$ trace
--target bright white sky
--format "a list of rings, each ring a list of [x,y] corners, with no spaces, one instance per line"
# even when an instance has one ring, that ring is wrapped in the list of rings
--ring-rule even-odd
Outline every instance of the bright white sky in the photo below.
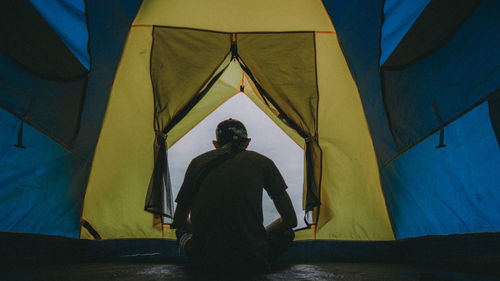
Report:
[[[175,199],[182,183],[185,172],[190,161],[196,156],[214,148],[211,141],[215,139],[215,129],[218,123],[229,118],[237,119],[244,123],[251,141],[248,149],[258,152],[272,159],[282,174],[288,186],[288,191],[296,211],[299,224],[297,228],[304,227],[302,205],[304,151],[294,142],[263,112],[243,93],[239,93],[218,108],[169,149],[168,154],[173,191]],[[263,207],[264,215],[264,224],[266,225],[280,216],[268,196],[264,191]]]

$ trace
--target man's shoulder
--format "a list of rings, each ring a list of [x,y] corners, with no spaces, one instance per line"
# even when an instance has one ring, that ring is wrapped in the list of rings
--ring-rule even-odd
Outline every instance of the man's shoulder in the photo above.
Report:
[[[268,157],[258,152],[251,150],[245,150],[245,153],[252,157],[260,158],[269,159]]]
[[[216,149],[214,149],[209,151],[208,151],[201,154],[192,159],[192,163],[196,164],[197,163],[202,163],[208,161],[213,158],[220,154],[221,152]]]
[[[215,149],[208,151],[199,155],[194,158],[191,162],[192,165],[202,165],[210,161],[220,155],[225,153],[226,152],[221,149]],[[243,150],[245,151],[241,152],[242,156],[248,160],[261,162],[261,163],[270,165],[274,163],[271,159],[264,155],[258,152],[250,150]]]
[[[261,161],[265,163],[269,164],[273,163],[272,159],[258,152],[250,150],[246,150],[245,153],[247,157],[254,159],[258,161]]]

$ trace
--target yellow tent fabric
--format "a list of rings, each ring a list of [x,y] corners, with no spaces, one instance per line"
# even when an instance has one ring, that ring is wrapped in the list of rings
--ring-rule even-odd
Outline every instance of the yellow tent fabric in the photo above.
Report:
[[[322,152],[321,163],[313,162],[321,179],[321,206],[317,209],[318,221],[314,228],[297,232],[297,240],[393,240],[394,238],[383,196],[373,146],[357,89],[349,70],[330,20],[320,1],[301,0],[289,1],[232,1],[226,0],[184,1],[145,0],[130,31],[115,78],[94,159],[84,203],[83,216],[104,239],[123,238],[174,238],[171,230],[162,231],[153,226],[153,215],[144,211],[144,200],[153,168],[154,118],[155,107],[152,81],[164,81],[171,91],[183,91],[190,87],[199,88],[201,83],[184,79],[197,72],[195,67],[188,71],[172,69],[153,79],[150,66],[159,62],[151,62],[153,36],[155,28],[177,27],[182,30],[210,32],[221,35],[217,42],[228,40],[227,33],[243,33],[250,37],[264,32],[279,44],[278,37],[286,33],[311,34],[315,50],[310,55],[316,63],[317,108],[312,107],[317,119],[304,127],[317,133],[317,146]],[[304,139],[276,117],[273,108],[267,108],[258,91],[239,66],[234,59],[224,73],[205,96],[197,104],[169,133],[167,140],[169,147],[219,105],[239,91],[243,79],[246,94],[269,115],[295,140],[304,147]],[[197,80],[206,82],[220,64],[227,49],[222,48],[218,55],[209,54],[201,61],[214,60],[210,70]],[[169,100],[165,105],[175,111],[189,98],[184,96]],[[192,44],[178,39],[176,48],[190,53]],[[264,87],[273,87],[273,76],[264,72],[260,76],[270,78]],[[281,71],[293,73],[291,64],[283,64]],[[292,98],[286,106],[297,106]],[[171,40],[171,35],[165,34],[164,40]],[[255,61],[255,65],[249,67],[255,69],[261,62]],[[83,231],[81,238],[89,238]],[[284,92],[294,92],[293,87]],[[272,43],[266,48],[274,48]]]
[[[162,130],[189,102],[199,92],[209,79],[224,62],[229,52],[229,37],[222,33],[172,28],[158,27],[153,29],[154,47],[151,53],[151,80],[153,84],[154,95],[157,100],[155,111],[159,116],[159,126],[158,130]]]

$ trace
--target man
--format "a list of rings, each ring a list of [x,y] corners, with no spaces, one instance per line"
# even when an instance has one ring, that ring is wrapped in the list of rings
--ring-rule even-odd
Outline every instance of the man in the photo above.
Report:
[[[245,127],[239,120],[229,119],[218,124],[216,131],[216,139],[213,143],[216,149],[205,153],[193,159],[188,168],[183,183],[176,199],[177,204],[173,223],[181,249],[185,251],[194,265],[203,269],[219,271],[235,270],[254,271],[269,271],[270,263],[291,246],[294,235],[292,228],[297,225],[297,219],[290,199],[286,191],[287,186],[272,160],[256,152],[246,150],[250,141]],[[263,188],[267,191],[281,217],[265,228],[263,224],[262,201]]]

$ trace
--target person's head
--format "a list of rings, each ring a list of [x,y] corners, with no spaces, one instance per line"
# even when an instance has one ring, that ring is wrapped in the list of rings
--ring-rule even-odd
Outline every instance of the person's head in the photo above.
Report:
[[[235,119],[230,118],[223,121],[218,124],[216,130],[216,140],[213,141],[214,146],[217,148],[221,147],[227,144],[233,144],[245,149],[248,145],[251,139],[248,138],[246,129],[242,122]]]

